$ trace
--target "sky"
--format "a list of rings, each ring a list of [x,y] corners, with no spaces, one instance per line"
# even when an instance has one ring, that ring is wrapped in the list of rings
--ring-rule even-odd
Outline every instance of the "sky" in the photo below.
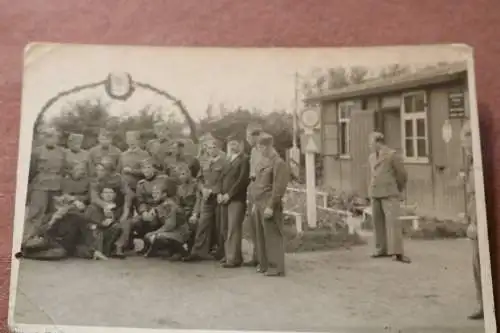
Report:
[[[23,113],[27,113],[25,120],[33,119],[46,102],[60,92],[84,84],[102,80],[112,71],[129,72],[134,80],[150,84],[171,94],[183,102],[194,119],[204,118],[207,105],[212,104],[216,109],[220,103],[230,107],[256,108],[266,112],[280,109],[293,110],[295,95],[295,72],[304,77],[313,70],[342,66],[362,65],[377,71],[384,66],[395,63],[417,66],[445,61],[453,62],[465,59],[470,49],[460,46],[453,47],[439,46],[362,48],[319,48],[313,49],[285,48],[173,48],[151,47],[36,44],[27,49],[25,60],[25,72],[23,86]],[[146,103],[150,103],[160,108],[172,110],[172,105],[161,98],[146,94],[138,94],[125,103],[113,103],[112,112],[132,114]],[[86,96],[74,94],[55,103],[46,114],[54,116],[60,113],[65,103]],[[101,96],[101,92],[87,92],[83,95]]]

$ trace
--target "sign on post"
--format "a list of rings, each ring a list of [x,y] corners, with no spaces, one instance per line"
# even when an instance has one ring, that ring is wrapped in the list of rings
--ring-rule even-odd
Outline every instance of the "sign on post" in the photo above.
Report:
[[[304,127],[305,137],[304,136],[305,145],[304,149],[306,157],[306,184],[307,206],[307,220],[309,227],[314,228],[317,226],[317,211],[316,200],[315,157],[315,153],[317,152],[318,148],[314,141],[313,134],[314,136],[314,129],[320,122],[319,108],[310,107],[303,110],[300,115],[301,122]]]
[[[445,121],[442,127],[442,137],[444,142],[448,144],[451,141],[452,137],[452,128],[451,124],[449,120],[445,120]]]

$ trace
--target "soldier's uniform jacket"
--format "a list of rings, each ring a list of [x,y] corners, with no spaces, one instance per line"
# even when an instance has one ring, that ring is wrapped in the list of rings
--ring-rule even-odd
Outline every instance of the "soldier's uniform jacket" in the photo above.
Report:
[[[29,175],[29,179],[30,187],[37,190],[58,191],[61,189],[62,178],[67,166],[66,153],[65,149],[59,146],[57,146],[50,148],[44,145],[34,149],[31,157]]]
[[[173,176],[173,172],[177,167],[182,166],[186,166],[190,171],[192,177],[196,177],[200,171],[200,163],[197,158],[189,155],[183,155],[181,156],[169,156],[165,159],[164,163],[165,167],[165,170],[168,175]]]
[[[192,213],[199,214],[199,203],[200,195],[197,181],[193,180],[187,183],[181,183],[178,188],[177,195],[179,199],[179,203],[180,207],[184,210],[185,214],[188,218],[194,214]]]
[[[74,179],[69,176],[65,176],[62,181],[62,193],[70,195],[74,197],[78,200],[85,204],[88,204],[90,200],[90,196],[89,192],[90,188],[90,181],[88,177],[83,177],[80,179]]]
[[[221,153],[217,158],[208,160],[201,172],[201,184],[203,188],[211,190],[213,196],[221,192],[221,179],[224,170],[228,162],[225,157]]]
[[[144,178],[141,169],[141,161],[142,161],[150,157],[147,151],[139,148],[130,151],[130,149],[122,153],[119,159],[118,164],[117,171],[121,173],[123,178],[127,183],[131,189],[135,191],[136,187],[138,181]],[[131,173],[123,173],[123,169],[128,166],[132,171]]]
[[[261,157],[256,169],[256,178],[252,186],[251,192],[252,200],[263,204],[272,209],[280,208],[282,205],[282,199],[286,191],[289,180],[289,171],[286,164],[277,153],[274,153],[272,157],[269,158]]]
[[[163,139],[153,139],[149,141],[146,146],[146,149],[153,158],[156,168],[163,171],[164,162],[172,150],[171,141]]]
[[[89,150],[89,164],[91,175],[95,175],[95,166],[101,162],[102,158],[106,156],[110,158],[113,162],[115,167],[117,166],[121,153],[122,153],[120,149],[113,145],[111,145],[106,149],[99,145],[97,145]]]
[[[250,178],[255,178],[257,166],[261,158],[261,154],[260,153],[256,147],[252,147],[250,154]]]
[[[66,149],[67,169],[67,173],[70,174],[72,170],[75,165],[78,164],[84,163],[87,167],[88,169],[89,156],[89,152],[86,150],[81,149],[80,151],[76,152],[75,152],[70,149]]]
[[[158,205],[153,199],[152,195],[153,187],[158,186],[165,188],[168,177],[165,175],[157,174],[149,179],[144,179],[140,180],[137,184],[136,194],[137,206],[137,210],[139,214],[150,210]]]
[[[186,217],[182,209],[174,202],[170,200],[166,200],[155,208],[156,213],[156,217],[161,225],[161,227],[154,232],[161,233],[168,238],[175,240],[182,243],[186,242],[190,234],[190,230],[187,221]]]
[[[400,156],[393,150],[386,147],[384,147],[379,151],[378,158],[376,153],[370,154],[369,161],[371,172],[371,180],[369,188],[370,196],[374,198],[383,198],[397,196],[405,190],[407,181],[407,173],[404,167],[404,164]]]
[[[122,178],[120,174],[115,173],[103,178],[99,179],[97,178],[92,181],[90,185],[91,202],[100,206],[105,204],[100,197],[101,193],[104,188],[111,188],[115,191],[116,195],[115,203],[118,207],[122,207],[126,203],[130,204],[134,194],[127,184]]]

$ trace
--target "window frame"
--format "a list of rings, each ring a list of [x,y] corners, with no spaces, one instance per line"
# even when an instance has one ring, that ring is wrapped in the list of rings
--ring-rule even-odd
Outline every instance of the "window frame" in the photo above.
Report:
[[[402,149],[404,162],[410,163],[425,164],[429,163],[430,158],[429,139],[428,112],[428,99],[427,92],[423,90],[407,92],[401,95],[401,105],[400,109],[401,121],[401,131]],[[424,139],[425,143],[426,157],[421,157],[415,156],[409,157],[407,154],[406,142],[407,138],[406,131],[406,121],[411,119],[412,127],[412,134],[411,138],[413,145],[413,151],[416,156],[418,153],[418,139]],[[424,110],[420,112],[415,112],[407,113],[406,110],[405,99],[408,97],[414,97],[417,96],[423,96],[424,106]],[[421,137],[417,135],[417,120],[424,120],[425,137]],[[413,98],[413,108],[415,103]]]
[[[339,158],[344,159],[351,159],[350,151],[351,147],[350,142],[350,119],[351,113],[354,108],[356,104],[355,101],[343,101],[338,103],[337,113],[338,131],[338,154]],[[345,153],[342,153],[342,132],[341,130],[342,124],[345,124],[346,131],[345,146]],[[347,117],[343,116],[341,111],[342,107],[346,107],[350,108],[349,112]]]

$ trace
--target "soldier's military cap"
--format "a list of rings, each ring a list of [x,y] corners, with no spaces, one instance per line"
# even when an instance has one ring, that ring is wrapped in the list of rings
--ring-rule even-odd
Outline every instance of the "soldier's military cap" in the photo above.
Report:
[[[153,127],[155,128],[162,129],[168,129],[168,126],[166,122],[162,120],[157,120],[153,123]]]
[[[372,132],[370,135],[370,140],[374,142],[384,142],[384,134],[379,132]]]
[[[84,138],[84,135],[82,134],[74,133],[70,133],[68,137],[68,141],[71,142],[78,143],[82,143]]]
[[[141,167],[154,167],[155,163],[153,158],[151,157],[147,157],[149,158],[143,159],[140,163]]]
[[[127,131],[126,134],[126,140],[140,140],[140,131]]]
[[[185,147],[185,143],[183,141],[179,140],[178,139],[175,143],[175,144],[177,147],[181,147],[181,148]]]
[[[258,144],[265,146],[272,146],[274,141],[272,135],[271,135],[267,133],[261,133],[258,139]]]
[[[247,133],[249,133],[253,136],[259,135],[262,131],[263,130],[261,125],[257,124],[251,124],[247,126]]]
[[[243,135],[242,134],[238,132],[233,132],[235,133],[230,134],[227,139],[228,142],[232,141],[236,141],[240,142],[244,140],[245,139]]]

